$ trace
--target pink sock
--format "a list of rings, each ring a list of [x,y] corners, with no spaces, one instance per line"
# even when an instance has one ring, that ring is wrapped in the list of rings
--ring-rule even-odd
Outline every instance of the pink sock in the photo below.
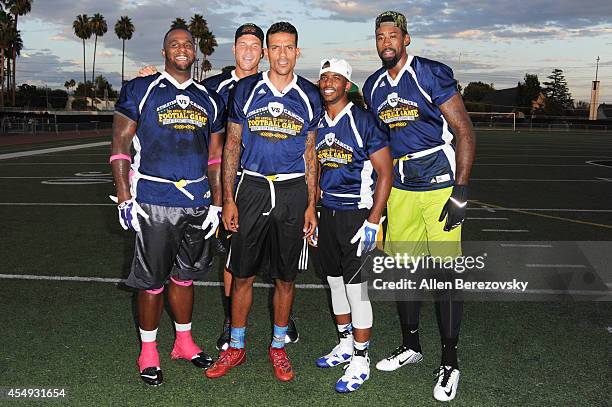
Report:
[[[152,342],[142,342],[140,355],[138,359],[138,363],[140,372],[149,367],[160,367],[159,356],[157,349],[157,345],[156,340]]]
[[[177,331],[173,350],[171,356],[175,359],[179,358],[189,360],[201,353],[202,351],[194,342],[192,338],[191,330],[186,331]]]

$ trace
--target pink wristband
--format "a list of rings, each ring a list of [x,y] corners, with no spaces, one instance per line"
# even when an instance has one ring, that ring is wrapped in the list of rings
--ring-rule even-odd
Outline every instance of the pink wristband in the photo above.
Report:
[[[212,165],[217,164],[222,162],[221,158],[216,158],[218,159],[212,159],[208,161],[208,165]]]
[[[130,162],[131,163],[132,161],[131,156],[126,154],[114,154],[110,156],[109,164],[110,163],[111,163],[115,160],[126,160]]]

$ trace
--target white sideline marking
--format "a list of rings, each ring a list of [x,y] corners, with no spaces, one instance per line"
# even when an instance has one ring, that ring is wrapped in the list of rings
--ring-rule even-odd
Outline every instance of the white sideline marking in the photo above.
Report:
[[[467,217],[467,220],[508,220],[508,218],[502,217]]]
[[[68,276],[21,275],[7,274],[0,274],[0,279],[19,280],[59,281],[82,282],[95,282],[116,284],[125,282],[125,279],[111,278],[86,277]],[[528,289],[521,293],[530,294],[563,294],[586,295],[611,295],[612,291],[578,290],[564,290],[542,289]],[[329,287],[324,284],[296,284],[295,287],[299,289],[326,289]],[[207,281],[203,282],[195,281],[194,285],[209,287],[221,287],[224,282],[219,282]],[[261,283],[254,283],[254,287],[259,288],[272,288],[273,284]],[[491,293],[497,292],[500,293],[509,293],[508,291],[484,290],[472,290],[476,292]],[[517,294],[515,291],[510,294]]]
[[[10,153],[0,154],[0,160],[31,156],[50,153],[57,152],[74,150],[93,147],[98,147],[103,146],[110,145],[110,141],[103,142],[91,143],[50,148],[35,150],[18,152]]]
[[[612,288],[612,282],[610,283],[606,283],[606,286],[610,288]]]
[[[544,248],[552,248],[553,246],[554,245],[544,244],[507,244],[503,243],[499,245],[502,247],[525,247]]]
[[[525,264],[526,267],[531,268],[585,268],[588,266],[581,264]]]
[[[114,284],[125,283],[127,279],[91,277],[67,276],[56,276],[34,275],[1,274],[0,274],[0,279],[31,280],[54,281],[92,282],[110,283]],[[194,281],[194,285],[209,287],[219,287],[223,286],[223,282],[207,281]],[[295,287],[302,289],[324,289],[329,286],[322,284],[296,284]],[[262,288],[271,288],[275,285],[266,283],[254,283],[253,287]]]
[[[481,229],[481,231],[486,232],[500,232],[519,233],[524,233],[529,232],[529,230],[521,229]]]
[[[536,164],[514,163],[479,163],[477,162],[472,165],[475,166],[515,166],[538,167],[591,167],[587,164]]]

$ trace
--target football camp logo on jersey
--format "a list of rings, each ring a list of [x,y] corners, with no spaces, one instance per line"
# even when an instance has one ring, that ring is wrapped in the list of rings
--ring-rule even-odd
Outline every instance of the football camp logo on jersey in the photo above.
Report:
[[[384,122],[392,129],[398,127],[404,127],[419,119],[419,111],[417,103],[402,98],[395,92],[388,94],[386,100],[379,106],[377,110],[379,118]]]
[[[198,128],[202,128],[208,123],[208,118],[206,110],[190,99],[189,95],[177,95],[175,99],[157,108],[158,118],[158,124],[163,127],[170,127],[176,130],[194,131]]]
[[[288,109],[280,102],[270,102],[265,106],[254,110],[247,114],[247,121],[248,127],[252,134],[258,135],[270,141],[275,142],[299,135],[304,127],[304,119],[303,119]]]
[[[353,148],[350,146],[343,143],[335,137],[335,133],[327,133],[320,142],[316,145],[317,157],[321,165],[329,169],[338,169],[353,162]]]

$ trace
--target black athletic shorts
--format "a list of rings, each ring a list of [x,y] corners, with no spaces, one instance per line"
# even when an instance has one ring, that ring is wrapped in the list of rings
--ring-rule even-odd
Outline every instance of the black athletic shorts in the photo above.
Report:
[[[304,177],[283,181],[274,182],[276,201],[275,207],[268,216],[263,216],[271,207],[271,193],[269,184],[265,179],[245,174],[238,191],[236,201],[239,216],[238,221],[239,227],[238,232],[232,234],[230,252],[227,265],[234,276],[240,278],[252,277],[260,272],[266,273],[270,278],[291,282],[295,280],[300,265],[303,261],[303,252],[307,252],[303,235],[304,215],[307,205],[307,187]]]
[[[342,211],[321,207],[318,231],[318,249],[316,259],[319,268],[325,276],[336,277],[343,277],[345,284],[357,284],[362,282],[361,268],[363,259],[357,256],[358,242],[351,245],[350,241],[361,227],[369,215],[369,209],[358,209]]]
[[[158,289],[166,282],[170,275],[177,275],[182,280],[195,280],[202,279],[206,273],[211,269],[213,260],[211,250],[210,239],[204,240],[205,233],[201,228],[208,211],[208,206],[193,208],[169,207],[139,203],[143,210],[149,215],[148,219],[138,216],[141,232],[136,234],[135,248],[131,271],[126,283],[129,286],[141,289]]]

